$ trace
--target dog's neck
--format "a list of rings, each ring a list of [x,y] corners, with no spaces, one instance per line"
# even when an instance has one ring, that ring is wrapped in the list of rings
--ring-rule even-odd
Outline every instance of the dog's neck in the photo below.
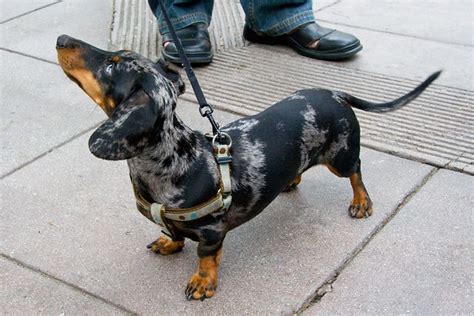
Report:
[[[162,128],[156,130],[152,138],[154,141],[140,154],[128,160],[131,179],[137,184],[146,192],[150,194],[149,196],[153,201],[165,204],[171,207],[176,207],[182,203],[182,190],[176,184],[179,179],[193,166],[193,161],[199,157],[200,153],[199,145],[197,146],[196,136],[192,130],[183,124],[181,120],[174,113],[165,119]]]
[[[153,99],[160,105],[158,111],[160,117],[157,121],[155,130],[150,138],[151,142],[140,154],[128,160],[132,181],[142,189],[152,201],[172,207],[182,207],[187,204],[194,205],[194,200],[214,194],[218,183],[218,173],[214,156],[202,134],[196,133],[184,124],[174,111],[176,99],[176,95],[164,96],[157,96],[153,95]],[[197,196],[186,196],[184,188],[192,186],[195,178],[207,173],[209,182],[201,183],[195,191]],[[183,185],[183,181],[190,182]]]
[[[143,152],[130,160],[135,167],[146,172],[153,172],[155,177],[178,177],[184,174],[192,163],[199,155],[201,150],[197,145],[197,138],[194,132],[182,122],[180,118],[174,113],[172,113],[163,119],[162,128],[157,129],[151,137],[153,141],[151,145],[145,148]]]

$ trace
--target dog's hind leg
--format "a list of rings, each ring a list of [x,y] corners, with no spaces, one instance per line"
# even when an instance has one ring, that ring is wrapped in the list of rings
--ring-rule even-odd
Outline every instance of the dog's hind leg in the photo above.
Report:
[[[362,180],[360,165],[360,159],[357,164],[357,171],[350,176],[350,181],[353,191],[354,196],[351,204],[348,209],[349,213],[352,217],[361,218],[371,216],[373,211],[372,208],[372,202]]]
[[[157,240],[147,245],[147,248],[154,252],[158,254],[167,255],[178,252],[182,250],[184,246],[184,239],[182,240],[172,240],[167,237],[166,238],[163,234]]]
[[[299,184],[301,181],[301,174],[300,174],[282,191],[285,192],[290,192],[296,189]]]
[[[345,172],[341,172],[335,166],[327,165],[328,169],[333,173],[339,177],[348,177],[350,181],[353,191],[353,199],[348,209],[349,213],[352,217],[359,218],[367,217],[372,215],[372,202],[362,180],[361,169],[361,164],[360,159],[356,162],[355,171],[349,175]]]

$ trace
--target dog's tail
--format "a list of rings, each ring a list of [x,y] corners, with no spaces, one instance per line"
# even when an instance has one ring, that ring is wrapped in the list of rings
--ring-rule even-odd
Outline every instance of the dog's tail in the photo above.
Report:
[[[337,97],[341,98],[353,107],[366,111],[371,112],[378,112],[378,113],[394,111],[404,106],[413,100],[421,94],[433,81],[437,79],[441,72],[439,71],[434,73],[430,76],[423,82],[413,90],[405,95],[395,100],[389,102],[376,104],[355,97],[345,93],[339,92],[337,93]]]

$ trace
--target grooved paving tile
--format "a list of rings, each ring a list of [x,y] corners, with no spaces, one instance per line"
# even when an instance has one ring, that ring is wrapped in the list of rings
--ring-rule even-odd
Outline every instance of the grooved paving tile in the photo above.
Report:
[[[158,30],[158,24],[156,18],[151,11],[147,0],[114,0],[114,10],[110,44],[109,48],[113,50],[124,49],[124,48],[133,50],[153,59],[157,58],[160,54],[160,36]],[[214,6],[213,16],[210,27],[210,38],[214,50],[219,51],[244,46],[244,42],[241,35],[244,18],[244,14],[238,1],[233,0],[229,1],[215,1]]]
[[[209,102],[219,108],[246,115],[254,115],[297,90],[310,87],[318,87],[350,93],[358,97],[374,102],[382,102],[393,100],[410,91],[430,74],[430,72],[418,80],[400,78],[344,68],[335,64],[323,63],[296,56],[289,57],[283,52],[270,52],[257,44],[246,48],[237,49],[219,54],[211,65],[196,71]],[[468,172],[474,163],[474,93],[471,91],[443,86],[435,82],[422,95],[405,107],[397,111],[384,114],[371,113],[355,110],[361,124],[362,142],[366,146],[442,166],[447,165],[451,168]],[[192,91],[188,90],[184,97],[193,100]]]
[[[224,246],[219,288],[214,298],[201,302],[187,302],[184,297],[185,284],[195,270],[197,261],[195,242],[187,242],[183,252],[172,256],[161,257],[147,251],[145,245],[158,236],[160,230],[135,210],[126,163],[105,161],[92,157],[87,148],[87,134],[51,153],[1,182],[3,218],[0,224],[1,252],[137,312],[148,314],[244,314],[289,313],[298,308],[302,303],[380,222],[386,218],[402,200],[432,169],[428,166],[366,149],[362,150],[362,168],[366,185],[375,204],[375,213],[370,219],[354,220],[347,213],[347,207],[352,197],[349,180],[337,178],[321,167],[304,174],[302,183],[296,192],[282,195],[256,218],[229,233]],[[200,117],[195,104],[180,101],[178,107],[184,121],[205,131],[209,130],[209,123]],[[224,123],[235,119],[233,115],[216,111],[217,119]]]
[[[158,30],[158,24],[155,17],[151,11],[146,0],[114,0],[114,10],[110,44],[109,48],[113,50],[117,50],[126,48],[131,49],[153,59],[157,58],[160,54],[160,38]],[[211,43],[215,52],[223,51],[246,46],[242,34],[245,16],[239,0],[231,0],[229,1],[215,1],[211,23],[209,28]],[[312,5],[315,11],[323,10],[327,7],[337,2],[336,0],[324,0],[317,1]]]

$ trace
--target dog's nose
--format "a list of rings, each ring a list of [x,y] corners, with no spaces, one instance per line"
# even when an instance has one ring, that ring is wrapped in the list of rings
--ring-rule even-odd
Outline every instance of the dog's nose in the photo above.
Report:
[[[77,48],[78,46],[78,44],[73,38],[66,35],[62,35],[58,37],[56,45],[56,48]]]

